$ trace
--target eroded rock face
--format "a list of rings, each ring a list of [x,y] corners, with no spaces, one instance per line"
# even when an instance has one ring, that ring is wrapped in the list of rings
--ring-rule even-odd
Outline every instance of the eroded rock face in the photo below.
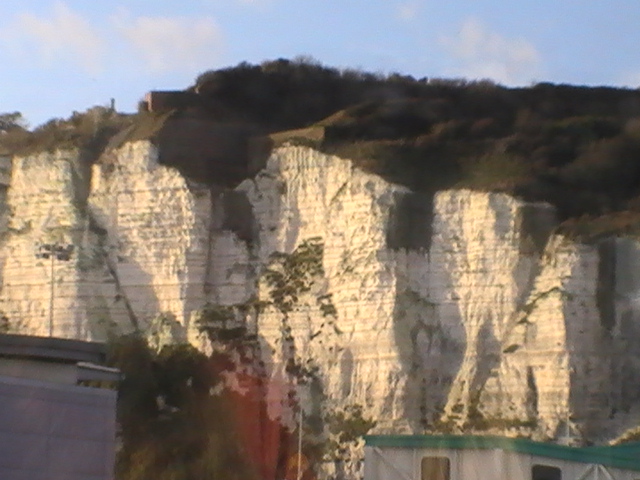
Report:
[[[42,244],[80,245],[86,229],[86,220],[77,197],[79,172],[75,165],[79,156],[78,152],[70,151],[14,159],[10,184],[3,214],[3,241],[0,257],[2,284],[0,308],[13,327],[27,333],[48,335],[51,327],[54,335],[84,338],[89,335],[79,295],[81,274],[80,259],[77,255],[67,262],[55,262],[52,266],[49,259],[38,258]],[[50,304],[52,282],[55,302]]]
[[[188,183],[176,170],[158,166],[156,149],[147,142],[126,145],[82,176],[78,173],[79,153],[71,151],[15,159],[7,200],[5,238],[1,252],[3,256],[1,308],[14,327],[35,334],[47,334],[51,308],[53,304],[53,335],[88,339],[103,338],[109,329],[125,330],[155,328],[158,318],[164,324],[163,334],[170,334],[175,341],[184,341],[190,336],[190,314],[206,302],[203,285],[209,262],[211,206],[210,189]],[[70,260],[43,259],[36,256],[40,244],[74,245]],[[53,302],[51,295],[51,270],[53,262]]]
[[[206,302],[204,283],[210,261],[209,245],[211,214],[211,193],[209,189],[189,182],[176,171],[157,164],[157,150],[145,141],[126,145],[94,167],[88,204],[88,209],[97,227],[93,242],[102,253],[106,272],[112,277],[116,292],[113,299],[108,298],[110,293],[101,295],[109,309],[103,314],[118,326],[138,327],[143,330],[163,326],[162,330],[174,341],[186,341],[192,332],[191,314]],[[159,321],[164,325],[154,325],[154,320]]]
[[[15,159],[5,210],[0,307],[15,329],[47,335],[51,298],[50,263],[33,255],[41,242],[75,245],[71,260],[54,262],[53,334],[74,338],[101,339],[109,329],[146,331],[157,343],[186,340],[202,345],[197,322],[207,304],[210,322],[228,322],[215,328],[239,329],[254,340],[254,354],[268,374],[287,379],[302,400],[309,418],[334,410],[362,407],[364,415],[377,419],[377,432],[474,431],[526,435],[543,439],[606,440],[632,425],[639,398],[630,381],[640,373],[639,280],[640,245],[632,239],[613,239],[593,245],[580,244],[556,234],[553,208],[545,204],[531,204],[503,194],[459,190],[443,191],[430,198],[354,168],[350,162],[301,147],[284,147],[274,152],[265,169],[233,190],[195,185],[172,169],[158,165],[156,147],[140,141],[110,153],[88,174],[80,169],[76,152],[58,153]],[[301,280],[292,291],[277,287],[280,278]]]

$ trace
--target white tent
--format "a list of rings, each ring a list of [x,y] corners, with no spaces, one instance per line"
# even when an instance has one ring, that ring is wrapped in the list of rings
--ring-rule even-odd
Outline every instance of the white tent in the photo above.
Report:
[[[364,480],[636,480],[640,479],[640,443],[633,443],[617,446],[573,447],[527,440],[487,436],[410,436],[380,435],[366,437]]]

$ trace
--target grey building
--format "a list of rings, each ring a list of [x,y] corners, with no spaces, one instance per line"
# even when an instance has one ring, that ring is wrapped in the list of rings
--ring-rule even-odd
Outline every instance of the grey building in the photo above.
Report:
[[[105,349],[102,344],[63,339],[14,335],[0,335],[0,480],[111,480],[113,476],[116,429],[116,385],[119,378],[119,371],[104,367]]]

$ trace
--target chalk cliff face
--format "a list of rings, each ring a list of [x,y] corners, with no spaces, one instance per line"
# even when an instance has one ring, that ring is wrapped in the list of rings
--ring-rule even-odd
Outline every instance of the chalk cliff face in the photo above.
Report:
[[[176,171],[158,164],[156,147],[140,141],[108,153],[89,173],[75,151],[16,158],[4,208],[0,306],[11,328],[47,335],[51,319],[55,336],[92,339],[103,338],[110,329],[146,331],[155,343],[187,340],[204,347],[203,325],[213,331],[244,327],[268,373],[287,377],[294,383],[310,417],[322,410],[361,406],[365,415],[376,419],[378,432],[473,431],[527,435],[546,439],[606,440],[635,424],[639,397],[633,382],[640,370],[640,244],[629,238],[611,239],[594,244],[581,244],[555,233],[554,209],[547,204],[531,204],[503,194],[457,190],[443,191],[430,198],[356,169],[348,160],[328,156],[307,148],[287,146],[274,151],[264,170],[231,191],[191,183]],[[37,258],[38,245],[54,243],[76,247],[69,261]]]

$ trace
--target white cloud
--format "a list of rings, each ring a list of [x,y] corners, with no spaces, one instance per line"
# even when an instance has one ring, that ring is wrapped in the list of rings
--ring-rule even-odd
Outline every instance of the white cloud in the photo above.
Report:
[[[223,46],[222,35],[213,18],[207,17],[200,18],[184,17],[149,17],[145,16],[130,18],[126,12],[121,12],[114,20],[115,26],[142,59],[148,69],[155,72],[164,72],[195,68],[211,64],[212,60],[218,58]]]
[[[397,6],[396,13],[397,18],[403,21],[409,22],[414,20],[417,16],[420,9],[420,4],[416,1],[403,3]]]
[[[30,13],[19,13],[10,21],[3,34],[4,39],[8,48],[19,56],[32,60],[36,59],[48,66],[58,62],[70,61],[78,64],[91,74],[96,73],[101,69],[102,55],[104,51],[103,41],[92,26],[89,21],[62,2],[56,2],[49,16],[39,17]]]
[[[541,72],[542,58],[534,45],[522,38],[506,38],[490,30],[481,22],[472,18],[463,23],[458,35],[451,37],[442,37],[439,42],[454,58],[456,66],[448,73],[475,79],[490,79],[507,84],[520,84],[532,82]]]

